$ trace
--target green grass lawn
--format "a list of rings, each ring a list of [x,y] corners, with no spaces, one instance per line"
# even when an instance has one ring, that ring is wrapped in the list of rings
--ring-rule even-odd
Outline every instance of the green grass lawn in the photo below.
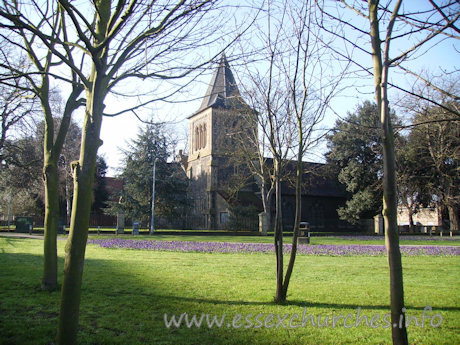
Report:
[[[354,324],[358,306],[362,315],[372,316],[378,314],[382,317],[389,312],[388,271],[386,257],[348,257],[298,256],[290,287],[289,303],[282,305],[273,304],[275,268],[274,254],[217,254],[162,252],[102,248],[91,244],[87,248],[81,306],[79,340],[81,344],[390,344],[390,329],[373,329],[364,325],[347,329],[341,326],[343,321],[336,328],[307,326],[293,329],[277,328],[245,328],[244,317],[253,314],[248,318],[253,322],[256,314],[263,314],[262,320],[270,314],[288,315],[287,320],[297,313],[301,316],[304,309],[316,318],[351,314],[355,316],[349,324]],[[42,265],[42,240],[0,238],[0,344],[52,344],[55,338],[60,292],[46,293],[39,290]],[[424,306],[432,306],[433,312],[428,314],[440,313],[444,319],[439,328],[431,328],[427,319],[424,329],[411,325],[408,330],[410,344],[460,344],[460,257],[414,257],[403,257],[406,301],[408,316],[417,316],[420,321]],[[203,313],[222,317],[225,313],[225,320],[221,328],[196,327],[166,328],[163,314],[178,316],[185,312],[199,316]],[[226,327],[238,313],[243,315],[243,328]],[[65,241],[58,241],[60,271],[62,271]]]
[[[90,228],[89,238],[94,239],[105,239],[113,237],[120,237],[133,239],[152,240],[179,241],[195,241],[218,242],[234,242],[257,243],[273,243],[273,235],[265,236],[254,236],[229,234],[227,235],[217,235],[211,234],[215,231],[200,230],[198,234],[192,234],[197,231],[189,230],[164,230],[160,229],[152,236],[148,235],[148,229],[140,229],[141,235],[132,236],[131,229],[125,229],[125,235],[115,235],[115,229],[107,228],[103,228],[100,234],[95,234],[98,228]],[[311,244],[315,245],[342,245],[355,244],[378,245],[384,245],[385,241],[383,236],[377,239],[376,236],[363,236],[370,238],[364,239],[359,236],[316,236],[314,233],[311,238]],[[424,239],[418,239],[425,237],[419,235],[417,240],[407,238],[407,236],[402,235],[400,242],[401,245],[432,245],[455,246],[460,246],[460,236],[456,235],[453,240],[446,233],[442,239],[439,234],[435,234],[431,240],[427,235]],[[43,235],[43,228],[36,227],[34,235]],[[284,235],[285,243],[292,243],[292,235]],[[58,235],[63,239],[67,235]],[[191,234],[184,235],[187,231]],[[204,235],[209,231],[210,235]],[[165,235],[163,232],[169,232]],[[177,234],[170,234],[177,232]]]

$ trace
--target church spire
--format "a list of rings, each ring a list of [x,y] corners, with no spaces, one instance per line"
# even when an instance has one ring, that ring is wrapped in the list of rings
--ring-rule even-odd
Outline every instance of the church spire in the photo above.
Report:
[[[202,103],[198,111],[199,111],[212,106],[228,106],[228,100],[232,98],[241,98],[240,94],[234,77],[227,60],[225,53],[223,53],[218,66],[214,73]]]

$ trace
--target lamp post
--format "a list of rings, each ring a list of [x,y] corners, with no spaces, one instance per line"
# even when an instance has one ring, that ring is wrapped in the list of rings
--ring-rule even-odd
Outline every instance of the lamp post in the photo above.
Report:
[[[11,208],[12,198],[11,191],[8,197],[8,221],[7,219],[8,225],[8,232],[10,232],[11,220]]]
[[[150,231],[150,235],[153,235],[154,233],[154,218],[155,198],[155,187],[156,175],[155,177],[156,171],[156,162],[158,161],[158,157],[154,159],[153,168],[153,173],[152,192],[152,199],[151,218]]]

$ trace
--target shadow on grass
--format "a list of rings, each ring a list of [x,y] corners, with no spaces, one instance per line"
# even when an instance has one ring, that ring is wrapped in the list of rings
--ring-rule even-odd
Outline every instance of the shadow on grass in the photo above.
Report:
[[[220,316],[225,313],[224,309],[216,308],[219,304],[240,306],[257,305],[270,305],[270,303],[258,303],[230,301],[226,303],[218,300],[168,296],[163,295],[161,277],[148,285],[148,293],[145,293],[145,283],[139,283],[135,276],[125,271],[111,260],[86,259],[80,313],[79,343],[84,344],[234,344],[263,343],[270,344],[295,343],[294,337],[289,341],[290,335],[284,335],[283,340],[275,340],[266,332],[253,332],[249,330],[237,329],[227,326],[209,328],[203,321],[203,326],[187,328],[184,324],[179,328],[165,326],[164,314],[180,316],[185,310],[189,315],[207,313]],[[43,259],[41,255],[10,253],[1,253],[0,258],[0,270],[2,277],[0,284],[0,344],[54,344],[59,311],[60,291],[50,292],[41,291],[40,287]],[[59,258],[60,271],[63,266],[63,259]]]
[[[284,303],[276,303],[272,301],[252,301],[230,300],[207,299],[201,298],[195,298],[176,296],[135,293],[131,293],[138,295],[143,295],[146,297],[155,297],[168,300],[181,301],[193,303],[202,303],[216,305],[241,306],[286,306],[295,306],[303,308],[313,308],[330,309],[336,311],[339,309],[352,309],[357,310],[357,308],[361,308],[363,310],[376,310],[389,311],[390,309],[389,305],[369,305],[347,304],[323,303],[319,303],[296,300],[288,300]],[[460,311],[460,307],[454,307],[431,305],[432,309],[438,311]],[[425,306],[414,306],[406,305],[406,308],[412,310],[424,310]],[[130,292],[126,292],[126,294],[131,294]]]
[[[278,305],[270,301],[221,300],[216,298],[193,297],[193,290],[198,284],[192,286],[192,292],[173,278],[164,278],[161,272],[154,273],[133,268],[119,260],[93,259],[86,259],[82,291],[79,341],[83,344],[247,344],[251,343],[270,344],[299,344],[298,335],[317,335],[316,330],[304,329],[299,333],[284,330],[248,329],[235,329],[231,327],[209,328],[205,323],[201,328],[195,327],[166,328],[163,315],[180,315],[186,311],[189,315],[206,313],[217,315],[254,312],[254,306],[263,313],[283,313],[279,308],[287,307],[287,312],[292,313],[294,307],[326,309],[336,313],[341,309],[379,310],[388,312],[389,307],[382,305],[369,305],[314,303],[306,301],[292,300],[283,305]],[[42,292],[39,288],[42,271],[43,259],[41,255],[6,253],[2,250],[0,257],[0,344],[51,344],[54,340],[59,310],[60,292]],[[432,305],[433,309],[444,311],[459,311],[460,308]],[[408,309],[423,310],[424,306],[408,306]],[[59,258],[60,273],[63,266],[63,259]],[[359,329],[358,333],[371,331],[365,329]],[[142,274],[148,274],[146,279]],[[319,340],[315,343],[325,343]]]

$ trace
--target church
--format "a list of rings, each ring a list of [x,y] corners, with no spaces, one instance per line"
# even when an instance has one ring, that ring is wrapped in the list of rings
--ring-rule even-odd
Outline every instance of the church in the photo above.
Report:
[[[188,217],[188,227],[194,229],[228,229],[235,209],[246,208],[252,212],[242,215],[246,220],[244,230],[259,230],[258,212],[263,212],[259,184],[255,177],[247,179],[245,183],[232,185],[233,177],[241,173],[241,167],[231,164],[237,146],[231,133],[249,133],[257,131],[257,122],[250,118],[255,113],[245,102],[240,94],[237,84],[226,58],[223,54],[214,72],[206,93],[198,110],[188,117],[189,123],[189,149],[188,156],[181,155],[180,159],[189,181],[189,196],[191,200],[191,207]],[[305,171],[303,179],[302,208],[302,221],[309,222],[313,231],[331,231],[350,230],[350,225],[338,219],[337,208],[345,204],[346,198],[345,191],[338,181],[336,176],[332,176],[326,164],[304,162]],[[286,181],[282,183],[283,226],[288,231],[292,230],[295,208],[295,192],[292,184]],[[295,162],[287,165],[287,169],[295,170]],[[229,193],[231,189],[238,189],[236,193]],[[267,158],[267,163],[270,164],[271,160]]]

